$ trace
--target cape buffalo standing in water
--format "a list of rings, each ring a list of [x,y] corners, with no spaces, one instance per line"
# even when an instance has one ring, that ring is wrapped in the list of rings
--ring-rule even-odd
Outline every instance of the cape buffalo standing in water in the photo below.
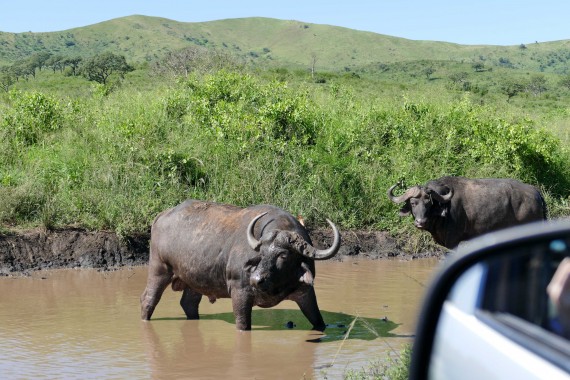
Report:
[[[274,206],[261,205],[244,208],[195,200],[189,200],[159,214],[152,224],[147,286],[141,297],[141,319],[149,320],[166,287],[171,283],[173,290],[183,290],[180,303],[188,319],[199,319],[198,308],[203,294],[213,303],[217,298],[231,298],[237,330],[251,330],[252,306],[271,307],[286,299],[295,301],[315,330],[324,331],[325,325],[319,309],[313,284],[315,273],[315,260],[326,260],[337,254],[341,243],[341,237],[335,225],[327,219],[332,228],[334,237],[330,249],[320,250],[313,247],[307,231],[294,216]]]
[[[454,248],[461,242],[488,232],[520,224],[546,219],[546,204],[539,190],[534,186],[512,179],[473,179],[449,176],[429,181],[423,186],[419,185],[409,188],[401,196],[394,196],[393,191],[399,184],[391,186],[387,193],[389,198],[395,203],[405,203],[399,212],[401,216],[412,214],[414,218],[414,223],[417,228],[430,232],[436,243],[450,249]]]

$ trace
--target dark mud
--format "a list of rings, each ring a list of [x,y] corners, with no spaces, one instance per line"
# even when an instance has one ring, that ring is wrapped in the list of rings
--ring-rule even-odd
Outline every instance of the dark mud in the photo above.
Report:
[[[71,268],[97,268],[103,270],[112,270],[127,266],[142,265],[148,262],[150,233],[120,238],[114,232],[98,231],[88,231],[80,229],[42,230],[38,229],[24,232],[0,234],[0,275],[25,274],[30,271],[42,269]],[[339,254],[334,259],[341,260],[346,256],[366,257],[370,259],[391,258],[409,259],[442,255],[444,251],[436,251],[420,253],[405,252],[397,241],[386,232],[376,231],[349,230],[341,232],[343,241]],[[327,247],[331,240],[330,230],[311,230],[310,234],[316,247]]]

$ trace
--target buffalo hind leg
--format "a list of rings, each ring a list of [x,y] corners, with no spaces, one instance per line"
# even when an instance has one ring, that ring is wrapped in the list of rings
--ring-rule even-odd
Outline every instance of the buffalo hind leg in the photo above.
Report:
[[[199,319],[199,304],[203,295],[188,288],[184,288],[182,296],[180,300],[180,304],[186,315],[188,320],[195,320]]]
[[[141,320],[150,320],[155,308],[159,301],[164,291],[171,281],[173,274],[170,268],[166,264],[154,262],[149,263],[149,269],[146,287],[140,298],[141,306]]]

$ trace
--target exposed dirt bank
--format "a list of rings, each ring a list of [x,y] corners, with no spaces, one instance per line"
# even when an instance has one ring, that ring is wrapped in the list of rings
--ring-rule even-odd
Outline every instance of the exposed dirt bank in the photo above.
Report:
[[[149,233],[120,239],[115,233],[102,231],[95,232],[78,229],[64,229],[51,231],[35,230],[18,233],[0,234],[0,275],[24,274],[30,270],[65,268],[97,268],[103,270],[109,270],[127,266],[147,264],[148,260]],[[396,257],[404,259],[438,256],[443,252],[408,253],[403,251],[397,241],[384,232],[374,231],[349,230],[342,232],[343,243],[337,259],[341,259],[345,256],[356,256],[374,259]],[[331,240],[329,230],[314,230],[309,232],[316,247],[326,247]]]

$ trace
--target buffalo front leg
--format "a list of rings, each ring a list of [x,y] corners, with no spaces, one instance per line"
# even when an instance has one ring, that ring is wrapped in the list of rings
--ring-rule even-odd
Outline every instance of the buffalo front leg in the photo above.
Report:
[[[151,259],[149,266],[149,269],[146,287],[140,298],[141,306],[141,320],[150,320],[155,308],[159,301],[164,291],[171,281],[173,274],[169,267],[163,263],[155,262]]]
[[[300,296],[292,298],[298,305],[300,309],[305,316],[313,326],[313,330],[321,331],[325,331],[326,325],[323,319],[317,303],[316,295],[313,287],[310,287],[307,292],[303,292]]]
[[[199,304],[203,295],[188,288],[185,288],[181,297],[180,304],[186,315],[188,320],[195,320],[199,319]]]
[[[247,330],[251,330],[251,320],[253,304],[253,298],[245,292],[233,291],[231,294],[232,304],[236,325],[236,329],[244,331]]]

